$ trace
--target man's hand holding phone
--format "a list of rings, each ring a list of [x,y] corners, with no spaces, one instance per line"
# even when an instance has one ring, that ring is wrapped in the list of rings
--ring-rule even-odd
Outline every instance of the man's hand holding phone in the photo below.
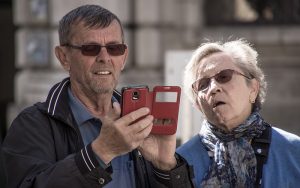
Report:
[[[153,124],[153,116],[148,114],[151,112],[148,108],[144,107],[134,111],[124,116],[120,117],[120,112],[121,110],[119,104],[115,103],[113,105],[113,109],[118,116],[118,118],[105,116],[101,118],[102,124],[101,130],[99,135],[92,143],[92,149],[105,164],[107,164],[116,157],[129,152],[136,148],[140,146],[149,135],[151,131]]]
[[[149,91],[149,88],[146,86],[137,86],[135,87],[126,87],[122,89],[122,116],[127,114],[142,107],[147,107],[151,110],[150,114],[154,116],[154,124],[151,133],[154,134],[167,135],[171,135],[176,134],[179,109],[180,97],[181,91],[180,87],[176,86],[157,86],[153,88],[153,91]]]
[[[144,86],[135,87],[123,88],[122,93],[122,117],[129,113],[135,110],[145,106],[150,109],[150,114],[154,117],[153,124],[151,132],[148,137],[145,138],[138,148],[141,153],[147,160],[152,162],[155,167],[164,170],[170,170],[176,166],[176,160],[174,155],[176,148],[176,135],[178,114],[179,110],[180,92],[180,87],[174,86],[156,86],[153,90],[153,92],[149,92],[148,87]]]

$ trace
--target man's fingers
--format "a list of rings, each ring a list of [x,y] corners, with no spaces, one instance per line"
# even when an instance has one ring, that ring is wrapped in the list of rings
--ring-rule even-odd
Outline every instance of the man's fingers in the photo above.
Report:
[[[131,125],[130,126],[130,127],[134,133],[138,133],[142,131],[150,126],[153,127],[151,126],[153,123],[153,119],[154,119],[152,115],[149,115],[147,116],[142,119]]]
[[[150,123],[147,127],[140,131],[135,135],[137,135],[137,139],[139,140],[143,140],[147,137],[148,137],[152,129],[153,125],[153,123]]]
[[[130,125],[131,124],[140,118],[147,115],[147,113],[148,115],[150,111],[149,108],[143,107],[124,116],[122,118],[126,124]]]

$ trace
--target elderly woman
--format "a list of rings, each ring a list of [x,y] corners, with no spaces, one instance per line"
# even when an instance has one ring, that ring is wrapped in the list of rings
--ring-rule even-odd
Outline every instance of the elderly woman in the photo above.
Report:
[[[257,52],[244,40],[237,40],[224,43],[206,43],[200,46],[194,53],[185,70],[184,79],[185,92],[197,108],[203,113],[204,117],[200,133],[192,138],[176,151],[187,160],[190,165],[193,165],[195,177],[194,182],[197,187],[268,187],[272,188],[277,187],[299,187],[300,179],[300,138],[297,136],[277,128],[273,127],[264,121],[260,113],[261,106],[265,98],[266,88],[266,84],[262,70],[257,66]]]

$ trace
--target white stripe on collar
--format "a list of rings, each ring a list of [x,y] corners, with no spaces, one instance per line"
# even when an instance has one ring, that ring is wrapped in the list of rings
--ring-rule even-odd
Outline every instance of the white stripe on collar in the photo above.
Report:
[[[48,113],[50,113],[50,107],[51,107],[54,100],[55,100],[54,105],[52,112],[52,115],[54,115],[56,107],[57,102],[62,90],[63,89],[65,84],[69,82],[69,80],[64,80],[66,81],[62,82],[57,86],[52,94],[51,98],[50,99],[48,109]],[[53,98],[59,88],[60,88],[58,95],[57,94],[56,99]]]

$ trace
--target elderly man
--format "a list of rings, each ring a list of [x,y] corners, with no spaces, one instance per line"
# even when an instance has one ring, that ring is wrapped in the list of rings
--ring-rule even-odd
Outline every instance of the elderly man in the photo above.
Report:
[[[192,187],[188,164],[175,153],[176,135],[164,136],[150,134],[153,124],[153,116],[149,115],[149,108],[142,108],[120,118],[120,94],[115,90],[121,72],[125,65],[128,50],[124,40],[123,30],[119,19],[111,12],[97,5],[86,5],[74,9],[63,17],[59,24],[59,33],[60,45],[55,48],[56,56],[65,70],[69,72],[70,77],[55,85],[50,91],[46,101],[29,107],[19,114],[12,124],[3,145],[3,151],[8,179],[8,187],[49,187],[53,188],[64,187],[139,187]]]

